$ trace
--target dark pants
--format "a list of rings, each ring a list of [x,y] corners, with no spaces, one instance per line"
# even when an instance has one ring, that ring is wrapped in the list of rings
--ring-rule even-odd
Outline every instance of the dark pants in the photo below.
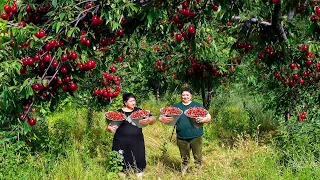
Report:
[[[202,136],[191,139],[178,139],[177,137],[177,144],[179,148],[181,157],[182,159],[182,163],[183,165],[187,165],[190,159],[190,151],[192,150],[193,155],[195,164],[201,165],[202,155]]]

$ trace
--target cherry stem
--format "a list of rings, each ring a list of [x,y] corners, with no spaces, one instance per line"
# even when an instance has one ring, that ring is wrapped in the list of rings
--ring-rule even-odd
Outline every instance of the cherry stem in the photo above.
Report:
[[[34,103],[34,100],[29,106],[29,107],[23,118],[23,120],[25,120],[31,109]]]
[[[48,84],[48,86],[51,82],[56,76],[62,66],[60,62],[56,71],[49,81]]]
[[[97,9],[95,11],[100,8],[97,8],[100,6],[98,5],[96,6],[94,6],[88,9],[83,10],[85,11],[80,12],[78,16],[76,17],[78,18],[70,22],[71,25],[72,23],[76,22],[75,26],[73,27],[76,27],[80,20],[82,20],[87,14],[84,13],[96,7]],[[83,15],[83,16],[80,15],[84,14]]]
[[[77,6],[83,3],[89,2],[93,2],[97,0],[85,0],[87,1],[83,1],[76,4],[75,6]]]
[[[51,66],[52,62],[53,62],[54,58],[52,58],[49,65],[41,78],[41,80],[43,80]]]

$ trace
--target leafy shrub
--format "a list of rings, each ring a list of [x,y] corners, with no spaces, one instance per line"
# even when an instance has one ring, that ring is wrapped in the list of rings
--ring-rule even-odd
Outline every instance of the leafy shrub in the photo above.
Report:
[[[243,134],[256,135],[259,129],[259,133],[264,133],[277,128],[277,123],[273,119],[273,111],[264,109],[266,103],[262,96],[257,94],[248,94],[246,88],[239,86],[234,85],[233,90],[218,89],[216,92],[216,96],[212,98],[211,109],[209,109],[210,114],[211,112],[213,124],[209,125],[205,136],[212,139],[219,138],[222,140],[227,141],[232,139],[238,135]]]
[[[121,151],[117,152],[119,151],[110,151],[108,155],[109,155],[109,158],[107,168],[110,172],[118,173],[118,172],[122,171],[123,167],[121,166],[124,164],[123,159],[124,159],[121,153],[122,153]]]
[[[312,162],[319,162],[320,152],[320,139],[319,135],[320,133],[320,129],[319,114],[318,116],[303,122],[299,123],[297,121],[297,117],[292,117],[287,121],[281,119],[279,127],[279,131],[274,138],[274,142],[278,149],[282,153],[280,158],[281,162],[294,168],[307,161]]]

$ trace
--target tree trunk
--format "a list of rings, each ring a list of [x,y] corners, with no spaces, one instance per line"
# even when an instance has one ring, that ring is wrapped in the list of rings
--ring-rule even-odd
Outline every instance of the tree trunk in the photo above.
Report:
[[[207,101],[206,96],[205,83],[202,83],[201,89],[202,101],[204,103],[202,103],[205,108],[206,108],[205,105],[206,107]]]
[[[156,90],[156,101],[160,101],[160,87],[161,86],[157,85]]]
[[[203,82],[201,88],[201,92],[203,105],[205,109],[209,109],[210,107],[212,96],[213,92],[212,91],[212,86],[211,82],[210,82],[206,81],[208,82]]]

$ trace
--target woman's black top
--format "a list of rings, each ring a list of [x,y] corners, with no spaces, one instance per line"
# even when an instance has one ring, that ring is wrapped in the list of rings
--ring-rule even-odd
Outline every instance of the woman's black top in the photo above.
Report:
[[[118,124],[118,128],[115,133],[113,141],[112,150],[114,150],[120,153],[124,158],[123,170],[121,171],[126,171],[131,168],[132,169],[136,172],[141,172],[145,169],[146,165],[146,159],[145,150],[144,139],[142,131],[142,128],[139,128],[126,120],[122,121],[121,120],[121,124]],[[133,111],[131,112],[125,112],[121,109],[117,110],[123,113],[127,116],[129,116],[134,112],[142,109],[135,107]]]
[[[122,123],[119,125],[118,125],[119,127],[116,132],[114,136],[114,139],[120,140],[133,141],[141,139],[143,139],[143,137],[142,128],[138,128],[138,127],[132,124],[125,120],[120,122]],[[121,109],[118,110],[119,112],[124,113],[127,117],[131,115],[132,113],[136,111],[141,110],[140,108],[135,107],[133,111],[131,112],[125,112]]]

